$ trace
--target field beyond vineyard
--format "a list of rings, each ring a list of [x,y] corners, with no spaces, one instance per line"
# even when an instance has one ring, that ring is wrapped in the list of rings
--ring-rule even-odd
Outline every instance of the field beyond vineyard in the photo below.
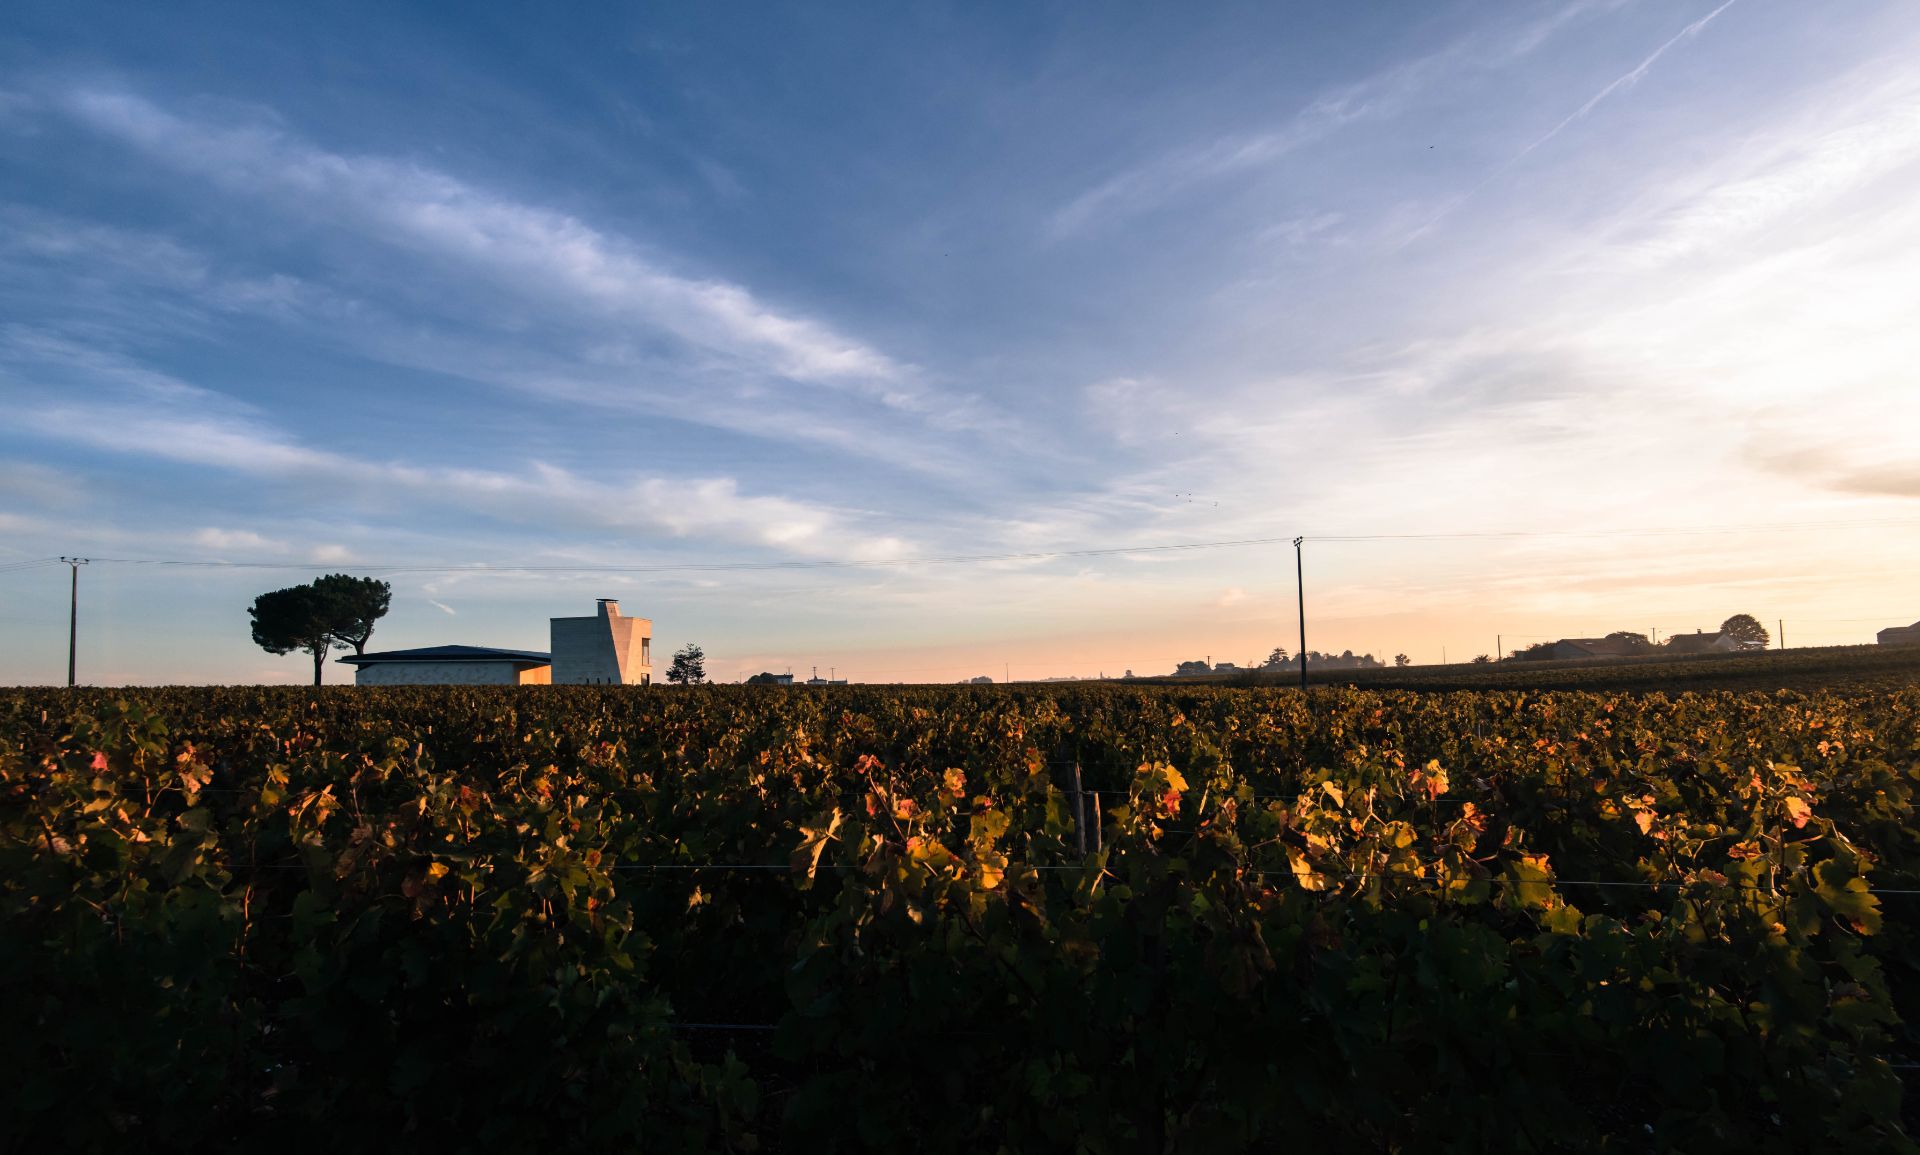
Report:
[[[1908,1150],[1900,1080],[1918,1060],[1920,688],[1698,694],[1102,686],[1022,689],[199,689],[0,693],[0,1150],[242,1149],[531,1150],[1240,1151]]]

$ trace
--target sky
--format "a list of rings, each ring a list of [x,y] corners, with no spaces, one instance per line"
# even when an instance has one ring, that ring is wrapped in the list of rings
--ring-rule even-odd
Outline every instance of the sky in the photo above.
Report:
[[[1780,0],[1139,4],[108,5],[19,0],[0,35],[0,683],[64,681],[71,574],[55,556],[93,557],[79,572],[79,680],[96,684],[302,682],[311,663],[253,646],[245,612],[255,594],[337,571],[386,577],[395,595],[372,649],[455,643],[545,649],[549,616],[588,613],[599,596],[653,621],[657,655],[697,641],[719,681],[786,668],[880,682],[1166,673],[1181,659],[1247,662],[1298,643],[1293,536],[1303,536],[1309,649],[1456,661],[1557,636],[1701,629],[1749,612],[1797,645],[1859,643],[1920,613],[1920,4],[1856,0],[1839,9]]]

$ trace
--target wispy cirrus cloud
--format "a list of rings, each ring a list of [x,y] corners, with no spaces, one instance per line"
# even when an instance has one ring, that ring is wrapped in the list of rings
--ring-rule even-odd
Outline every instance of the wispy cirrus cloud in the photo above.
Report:
[[[217,527],[204,527],[193,534],[190,540],[196,546],[222,553],[265,554],[285,554],[291,548],[287,542],[269,537],[250,530],[225,529]]]
[[[322,485],[343,496],[358,495],[386,509],[401,502],[525,526],[623,532],[760,547],[795,556],[877,560],[903,555],[908,547],[902,538],[858,530],[838,511],[784,496],[748,493],[731,477],[688,478],[634,477],[604,481],[534,460],[518,472],[420,465],[376,460],[302,444],[289,435],[229,404],[187,404],[175,399],[41,405],[19,412],[19,426],[38,435],[116,453],[160,459],[286,482]],[[225,549],[247,545],[246,537],[214,531],[196,544]],[[644,536],[622,542],[634,546],[649,544]]]
[[[740,360],[770,375],[862,390],[891,405],[912,406],[918,391],[910,367],[816,319],[770,307],[737,283],[676,273],[643,256],[639,249],[568,214],[504,197],[420,163],[328,151],[279,128],[220,124],[192,119],[130,92],[80,88],[60,94],[59,105],[90,128],[229,191],[278,201],[289,211],[353,224],[386,242],[435,259],[521,294],[540,294],[561,307],[590,309],[604,318],[651,326],[710,353]]]
[[[1801,218],[1826,221],[1831,203],[1920,163],[1920,75],[1903,62],[1895,68],[1875,67],[1845,80],[1792,121],[1734,143],[1720,162],[1705,171],[1655,186],[1606,230],[1605,242],[1616,258],[1631,266],[1659,266],[1731,248],[1738,254],[1752,254],[1742,242],[1762,230]]]

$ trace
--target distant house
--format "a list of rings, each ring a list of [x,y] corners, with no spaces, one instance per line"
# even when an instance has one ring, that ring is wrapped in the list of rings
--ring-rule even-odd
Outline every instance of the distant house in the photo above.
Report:
[[[1892,646],[1920,646],[1920,621],[1910,626],[1900,627],[1890,627],[1879,631],[1877,635],[1878,644]]]
[[[970,681],[970,684],[979,685],[992,685],[993,681],[990,676],[982,675],[973,677]]]
[[[1198,676],[1210,674],[1214,668],[1206,661],[1186,661],[1178,664],[1173,676]]]
[[[1662,644],[1666,652],[1676,654],[1702,654],[1737,652],[1750,648],[1724,631],[1708,632],[1697,630],[1694,635],[1676,634]]]
[[[1552,660],[1571,660],[1595,658],[1633,656],[1646,652],[1645,647],[1635,640],[1626,638],[1574,638],[1561,640],[1548,644],[1546,657]]]
[[[356,686],[384,685],[522,685],[549,684],[551,680],[550,655],[546,653],[460,645],[448,645],[345,656],[338,661],[355,667]]]
[[[356,667],[355,685],[430,684],[479,685],[583,684],[650,684],[650,620],[621,616],[617,601],[601,598],[595,616],[550,618],[551,653],[453,645],[347,656],[338,661]]]

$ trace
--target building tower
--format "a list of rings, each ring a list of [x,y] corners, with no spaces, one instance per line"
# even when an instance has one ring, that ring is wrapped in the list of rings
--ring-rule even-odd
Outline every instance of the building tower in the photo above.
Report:
[[[599,599],[596,615],[581,617],[557,617],[550,619],[552,662],[553,684],[624,684],[651,685],[651,620],[621,616],[617,599]]]

